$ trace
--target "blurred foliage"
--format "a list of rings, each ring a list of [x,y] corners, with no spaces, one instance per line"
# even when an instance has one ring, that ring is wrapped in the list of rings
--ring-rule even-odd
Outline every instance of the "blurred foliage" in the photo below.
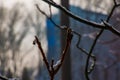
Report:
[[[8,77],[22,77],[22,73],[23,74],[29,75],[29,78],[32,78],[35,71],[35,69],[39,69],[41,64],[40,63],[41,55],[37,54],[33,54],[33,52],[36,53],[38,53],[38,51],[35,52],[32,45],[32,40],[33,39],[28,36],[32,36],[34,39],[34,35],[40,36],[38,37],[43,39],[41,39],[43,43],[47,43],[45,41],[45,36],[43,38],[43,35],[45,35],[45,31],[45,27],[41,27],[41,25],[45,26],[45,24],[44,24],[42,19],[44,19],[45,19],[40,13],[35,10],[32,9],[34,12],[31,14],[27,8],[25,4],[21,3],[15,3],[12,8],[5,7],[2,3],[2,6],[0,6],[0,74],[5,75]],[[32,57],[36,57],[33,55],[38,55],[37,58],[40,59],[36,62],[36,66],[35,68],[34,65],[30,63]],[[44,44],[44,48],[46,52],[46,44]],[[29,79],[23,79],[26,80],[31,80]],[[33,65],[34,68],[31,68]],[[27,45],[28,44],[28,47],[26,47]],[[26,43],[27,40],[28,43]],[[29,44],[30,44],[31,44],[30,47]],[[24,75],[23,78],[25,77]],[[43,18],[41,19],[39,18]],[[36,58],[35,60],[37,60]],[[39,65],[38,63],[39,61]]]

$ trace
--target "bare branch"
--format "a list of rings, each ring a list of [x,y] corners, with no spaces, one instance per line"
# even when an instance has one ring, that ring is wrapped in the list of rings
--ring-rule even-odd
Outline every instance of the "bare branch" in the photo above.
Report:
[[[86,61],[85,71],[85,75],[87,80],[90,80],[88,74],[89,76],[89,74],[91,71],[91,69],[92,71],[94,66],[92,64],[92,67],[91,67],[89,71],[88,69],[90,57],[96,44],[98,39],[103,32],[103,28],[98,35],[96,37],[94,41],[92,46],[91,47],[91,48]]]
[[[86,61],[85,74],[87,80],[91,80],[89,78],[89,73],[94,69],[95,65],[94,61],[92,65],[91,64],[89,71],[88,69],[90,57],[92,53],[97,42],[97,41],[104,31],[104,29],[101,29],[101,31],[99,33],[96,37],[93,43],[93,45],[92,45],[89,53]],[[114,1],[114,5],[109,15],[110,16],[108,16],[106,21],[103,21],[104,25],[110,29],[108,30],[114,29],[114,27],[113,27],[108,23],[114,11],[117,6],[117,4],[115,0]],[[116,32],[118,32],[117,29]],[[96,61],[96,60],[95,59],[95,61]]]
[[[114,27],[109,28],[106,26],[102,24],[97,23],[92,21],[89,21],[78,16],[72,13],[68,10],[62,6],[57,4],[54,2],[54,3],[48,0],[42,0],[45,2],[59,9],[65,13],[69,16],[78,21],[91,26],[97,28],[109,30],[113,33],[120,37],[120,32],[118,30],[117,32],[115,28],[112,28]]]
[[[50,17],[44,12],[39,8],[38,4],[36,4],[36,7],[38,10],[40,12],[44,15],[49,19],[50,19],[50,20],[57,28],[62,29],[62,28],[53,21],[51,17]]]
[[[36,36],[35,37],[35,41],[34,39],[33,44],[36,44],[37,42],[38,47],[41,52],[43,59],[44,62],[46,66],[50,76],[51,80],[53,80],[55,75],[61,67],[65,58],[65,54],[66,55],[71,43],[72,37],[73,36],[72,32],[70,28],[68,28],[66,29],[67,33],[67,38],[66,42],[67,42],[64,50],[63,51],[62,55],[59,61],[57,62],[59,63],[54,64],[54,60],[52,59],[50,67],[47,59],[45,56],[45,54],[41,46],[41,44]]]
[[[76,46],[77,48],[87,55],[87,57],[85,69],[85,75],[87,80],[91,80],[89,78],[89,74],[94,70],[96,59],[96,57],[92,54],[94,49],[97,42],[97,41],[104,31],[104,30],[108,30],[115,34],[116,35],[120,37],[120,31],[116,30],[110,23],[108,23],[116,7],[120,6],[120,4],[117,4],[116,0],[114,0],[114,5],[109,15],[108,16],[106,21],[101,21],[104,23],[102,24],[91,21],[89,21],[78,16],[72,13],[68,10],[62,6],[50,0],[42,0],[47,3],[48,3],[50,12],[50,17],[44,12],[41,10],[40,9],[38,5],[36,5],[36,6],[39,11],[40,12],[44,15],[57,27],[62,30],[66,30],[68,34],[67,35],[67,43],[65,49],[64,49],[61,57],[59,61],[58,60],[56,64],[54,64],[54,60],[52,60],[49,73],[52,75],[49,75],[55,77],[53,76],[57,73],[61,66],[64,60],[68,47],[69,48],[71,41],[73,33],[74,34],[78,36],[78,40]],[[99,33],[96,37],[94,41],[93,42],[93,43],[89,52],[88,52],[82,48],[80,46],[79,48],[80,41],[82,36],[80,34],[73,30],[67,27],[63,27],[58,25],[53,21],[51,17],[52,17],[51,6],[53,6],[59,9],[65,13],[69,16],[78,21],[91,26],[95,28],[97,28],[101,29]],[[90,69],[89,66],[89,62],[92,57],[93,61],[90,66]]]
[[[69,27],[67,30],[67,39],[66,43],[67,41],[66,46],[63,51],[62,54],[60,61],[60,63],[55,71],[56,72],[59,70],[62,65],[65,58],[65,56],[70,46],[73,35],[71,29]]]
[[[48,61],[43,50],[41,46],[41,44],[38,39],[36,35],[35,38],[35,40],[33,42],[34,44],[37,43],[37,45],[42,55],[43,59],[44,62],[46,66],[49,73],[50,73],[50,69]]]
[[[63,27],[58,25],[53,21],[51,17],[49,17],[46,13],[41,10],[37,4],[36,5],[36,6],[39,11],[40,12],[44,15],[49,19],[50,19],[51,22],[58,28],[64,30],[68,29],[64,26]],[[71,30],[72,32],[73,33],[79,37],[78,44],[77,42],[76,47],[86,54],[87,56],[88,54],[88,52],[87,52],[83,49],[79,47],[80,39],[82,36],[80,34],[73,30]],[[93,55],[90,56],[95,58],[95,56]]]
[[[51,16],[49,17],[46,13],[41,10],[37,4],[36,5],[36,6],[39,11],[40,12],[44,15],[49,19],[50,19],[50,20],[54,25],[60,29],[65,30],[69,29],[66,27],[62,27],[58,25],[52,20]],[[76,45],[76,47],[87,55],[90,53],[87,52],[83,49],[79,47],[79,46],[81,35],[75,31],[70,29],[71,33],[73,33],[79,37],[79,39]],[[64,54],[65,56],[64,52],[62,58],[58,61],[57,62],[54,66],[55,72],[56,74],[57,72],[61,66],[62,63],[64,59]],[[90,72],[94,69],[96,60],[95,56],[91,54],[90,57],[91,57],[93,61],[91,67],[91,71]],[[57,68],[56,66],[57,64]],[[68,41],[67,40],[67,42],[68,42]],[[66,47],[67,47],[67,46],[66,45]],[[65,49],[66,49],[66,48],[65,47]]]

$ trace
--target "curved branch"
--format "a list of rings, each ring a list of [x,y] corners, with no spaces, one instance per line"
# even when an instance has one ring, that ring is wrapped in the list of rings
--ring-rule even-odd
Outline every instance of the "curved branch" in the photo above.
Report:
[[[120,37],[120,32],[116,30],[116,29],[111,26],[111,29],[109,26],[102,24],[91,21],[89,21],[78,16],[74,14],[62,6],[57,4],[54,2],[47,0],[41,0],[43,1],[50,5],[51,5],[59,9],[65,13],[69,16],[78,21],[91,26],[96,28],[105,29],[110,31]]]

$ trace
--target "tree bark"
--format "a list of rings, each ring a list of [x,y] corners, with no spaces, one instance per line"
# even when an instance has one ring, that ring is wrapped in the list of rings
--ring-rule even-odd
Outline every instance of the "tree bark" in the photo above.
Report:
[[[62,80],[71,80],[71,62],[70,53],[70,49],[69,49],[65,57],[64,64],[63,62],[62,69]],[[69,27],[70,22],[69,21],[69,17],[61,11],[61,16],[60,14],[61,18],[60,16],[61,20],[60,18],[61,24],[61,25],[65,25],[65,26]],[[65,39],[66,33],[65,31],[61,31],[61,46],[62,46],[61,50],[62,48],[61,52],[63,50],[66,42],[65,43],[66,37]],[[61,0],[61,5],[68,9],[69,9],[69,0]]]

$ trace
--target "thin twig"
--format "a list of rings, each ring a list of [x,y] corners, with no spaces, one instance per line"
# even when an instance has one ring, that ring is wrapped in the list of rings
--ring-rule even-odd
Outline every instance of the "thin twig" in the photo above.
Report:
[[[117,4],[116,0],[114,0],[114,5],[106,21],[103,21],[103,24],[100,24],[95,22],[89,21],[80,17],[75,15],[62,6],[57,4],[54,2],[50,0],[42,0],[47,3],[48,3],[48,4],[53,6],[63,11],[64,12],[69,16],[77,20],[78,21],[82,22],[83,23],[91,26],[96,28],[100,28],[101,29],[99,33],[96,37],[94,41],[92,46],[91,47],[90,51],[88,52],[82,48],[79,47],[81,35],[75,31],[70,29],[71,32],[79,37],[78,41],[76,45],[76,47],[87,55],[88,55],[86,62],[85,73],[86,79],[89,80],[89,76],[87,75],[90,75],[88,74],[92,72],[95,66],[96,59],[94,55],[92,53],[97,42],[97,41],[104,31],[104,30],[108,30],[120,37],[120,32],[117,30],[112,26],[110,26],[112,25],[108,23],[116,7],[120,6],[120,4]],[[49,18],[49,15],[48,17],[46,13],[41,10],[40,9],[38,6],[39,5],[36,5],[39,11],[43,14],[49,19],[50,19],[50,20],[54,25],[60,29],[65,30],[67,30],[67,28],[63,27],[61,27],[54,22],[51,17],[52,17],[51,6],[49,6],[50,10],[50,14],[51,14]],[[56,74],[57,72],[61,66],[62,61],[63,62],[65,55],[63,50],[63,55],[61,59],[59,60],[60,64],[56,67],[58,68],[55,68],[51,69],[55,71]],[[90,56],[93,60],[93,61],[91,65],[90,64],[90,68],[88,68],[89,64]],[[53,67],[51,64],[51,68]]]
[[[36,5],[36,6],[39,11],[40,12],[44,15],[49,19],[50,19],[51,22],[58,28],[62,30],[67,30],[67,28],[66,27],[62,27],[58,25],[53,21],[51,17],[49,17],[46,13],[41,10],[37,4]],[[78,41],[76,45],[76,47],[87,55],[90,53],[87,52],[83,49],[79,47],[80,39],[82,36],[80,34],[73,30],[71,30],[71,32],[79,37]],[[96,58],[92,53],[91,56],[89,57],[91,57],[93,61],[91,66],[91,70],[90,73],[92,70],[92,68],[93,70],[95,65],[96,59]],[[59,66],[55,71],[55,73],[58,71],[61,66]],[[63,60],[63,59],[62,58],[62,60]],[[61,62],[61,61],[60,60],[60,62]]]
[[[78,37],[78,41],[76,45],[77,48],[87,55],[89,54],[86,50],[80,47],[79,46],[81,38],[80,34]],[[92,58],[96,58],[95,57],[92,53],[91,56]]]
[[[59,63],[54,64],[54,60],[52,59],[50,67],[47,59],[45,56],[45,54],[41,46],[41,44],[36,36],[35,35],[35,40],[33,42],[35,45],[37,42],[38,47],[41,52],[43,59],[44,62],[46,66],[49,73],[49,75],[51,79],[52,80],[53,80],[55,75],[61,67],[65,58],[65,54],[66,55],[71,43],[72,37],[73,36],[72,32],[70,28],[68,28],[66,29],[67,33],[67,36],[66,45],[62,53],[62,55],[59,61]]]
[[[96,37],[94,42],[93,43],[92,47],[91,48],[88,56],[86,61],[85,74],[87,80],[91,80],[89,78],[89,72],[91,72],[93,70],[94,66],[94,64],[91,65],[89,71],[88,69],[90,57],[97,42],[97,41],[104,31],[104,29],[102,29]],[[117,6],[117,4],[115,0],[114,1],[114,5],[109,15],[110,16],[108,16],[106,21],[103,21],[104,25],[108,27],[110,28],[108,29],[112,28],[113,29],[113,27],[111,27],[109,23],[108,23],[114,11]]]
[[[85,75],[87,80],[90,80],[88,75],[90,71],[88,71],[89,64],[90,56],[91,55],[96,44],[98,39],[102,33],[103,31],[102,29],[99,34],[96,36],[95,41],[94,41],[89,53],[86,61],[85,71]]]
[[[40,12],[48,18],[56,27],[62,30],[66,30],[66,26],[60,26],[55,23],[52,19],[52,18],[47,15],[46,13],[41,10],[37,4],[36,5],[36,6],[39,11]],[[87,55],[89,54],[83,49],[79,47],[80,39],[82,37],[81,34],[80,34],[77,32],[73,30],[71,30],[71,32],[79,37],[78,44],[77,42],[76,47]],[[95,58],[94,54],[93,56],[92,54],[91,57]]]
[[[49,6],[50,17],[52,17],[52,9],[50,3]],[[53,0],[49,0],[52,1],[53,3]]]
[[[35,38],[34,43],[37,43],[37,45],[39,49],[40,50],[43,57],[43,60],[46,66],[49,73],[50,73],[50,69],[48,61],[43,50],[41,46],[41,44],[38,39],[36,35]]]
[[[62,53],[61,60],[60,58],[60,63],[55,71],[56,73],[62,65],[65,58],[65,56],[70,46],[73,35],[71,29],[69,27],[67,30],[67,38],[66,42],[67,42],[65,47]]]
[[[69,16],[78,21],[91,26],[96,28],[105,29],[110,31],[120,37],[120,32],[118,31],[116,31],[116,29],[112,27],[110,28],[102,24],[97,23],[92,21],[89,21],[78,16],[74,14],[62,6],[57,4],[54,2],[54,3],[48,0],[41,0],[59,9],[64,12]]]
[[[36,4],[36,7],[38,10],[40,12],[48,18],[57,28],[62,29],[62,28],[53,21],[51,17],[50,17],[44,12],[39,8],[38,4]]]

